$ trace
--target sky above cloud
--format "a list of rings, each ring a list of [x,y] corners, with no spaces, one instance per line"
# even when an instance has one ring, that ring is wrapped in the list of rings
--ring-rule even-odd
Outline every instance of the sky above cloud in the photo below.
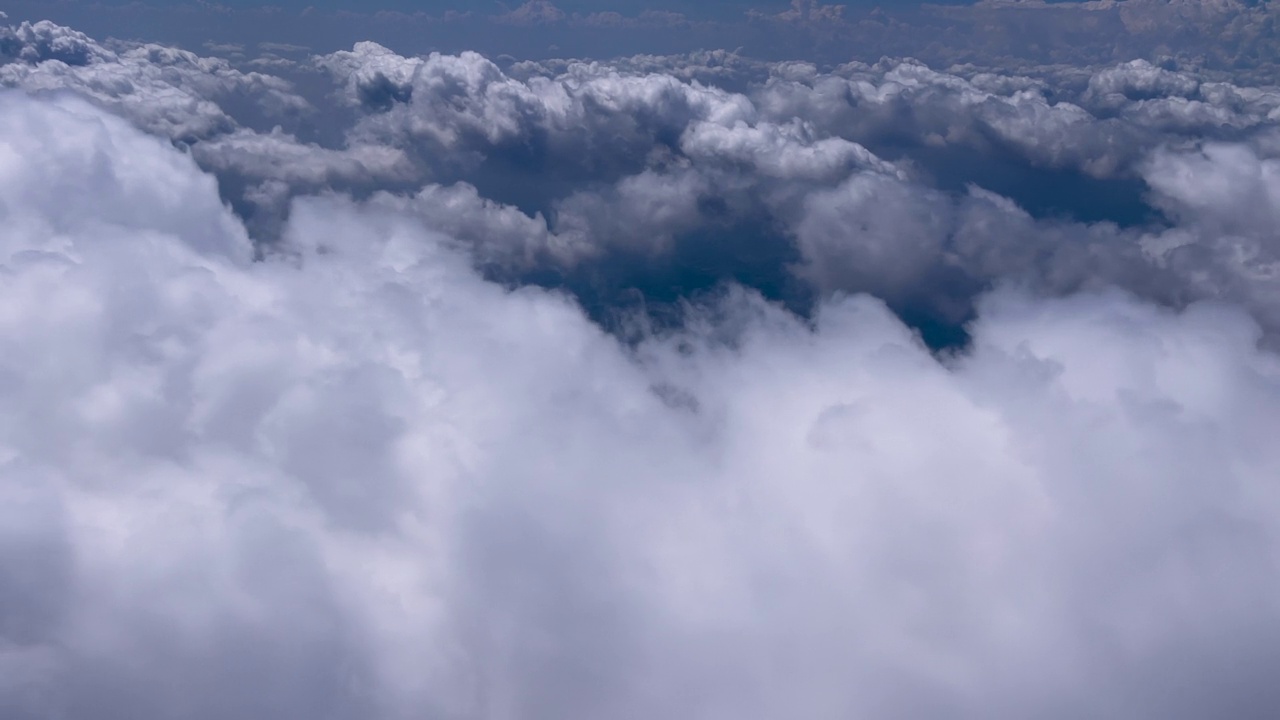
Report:
[[[999,718],[1272,718],[1280,704],[1280,350],[1280,87],[1275,86],[1273,4],[1113,2],[887,9],[800,3],[724,20],[536,2],[470,18],[73,3],[8,8],[0,26],[0,718],[388,720]]]

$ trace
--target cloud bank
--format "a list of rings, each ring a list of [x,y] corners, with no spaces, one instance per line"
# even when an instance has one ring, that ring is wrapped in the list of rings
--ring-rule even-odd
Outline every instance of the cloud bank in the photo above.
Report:
[[[1280,702],[1280,488],[1277,257],[1280,222],[1280,91],[1140,58],[1090,65],[934,68],[909,59],[824,66],[711,53],[598,61],[519,61],[471,53],[409,57],[370,42],[261,70],[160,45],[100,43],[65,27],[40,22],[0,29],[0,386],[0,709],[4,718],[428,718],[1269,717]],[[510,21],[561,23],[546,4]],[[806,22],[845,22],[837,12],[809,8]]]

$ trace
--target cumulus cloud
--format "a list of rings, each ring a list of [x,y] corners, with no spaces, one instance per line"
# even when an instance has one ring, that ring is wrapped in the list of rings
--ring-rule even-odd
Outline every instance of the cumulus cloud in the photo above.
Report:
[[[583,261],[614,264],[620,251],[633,263],[660,257],[649,285],[665,283],[663,269],[706,266],[700,255],[727,235],[755,227],[754,238],[715,251],[780,258],[814,292],[867,291],[920,303],[927,313],[953,324],[970,312],[976,291],[1010,275],[1053,293],[1113,282],[1160,302],[1217,295],[1236,280],[1201,283],[1149,248],[1215,245],[1211,224],[1178,210],[1149,170],[1153,158],[1211,140],[1269,152],[1278,95],[1142,60],[1092,68],[1026,66],[1020,74],[959,65],[942,72],[910,59],[822,68],[807,62],[762,63],[724,52],[675,57],[642,56],[616,61],[494,62],[476,53],[407,57],[372,42],[312,59],[333,80],[333,97],[317,91],[313,74],[305,100],[290,81],[160,46],[139,45],[112,52],[68,28],[39,22],[12,27],[7,78],[29,92],[66,88],[186,146],[201,166],[218,174],[220,190],[262,245],[279,239],[293,198],[324,192],[435,198],[418,204],[441,229],[464,236],[481,263],[504,268],[508,279],[569,272]],[[55,45],[76,58],[74,66],[50,56]],[[1215,266],[1227,278],[1238,263],[1222,259]],[[897,226],[917,228],[908,242],[893,234]],[[743,273],[720,269],[703,274],[740,279]],[[927,286],[946,290],[924,301],[918,297]],[[492,236],[461,230],[499,226]],[[166,111],[152,96],[176,99]],[[974,200],[1003,195],[1014,202]],[[271,129],[271,117],[291,126]]]
[[[1053,300],[1004,289],[981,301],[971,349],[940,360],[879,301],[865,295],[824,301],[809,324],[741,289],[693,312],[686,327],[627,347],[598,328],[564,295],[532,288],[510,291],[481,278],[449,237],[431,231],[411,209],[332,198],[299,200],[284,235],[288,252],[249,263],[246,235],[193,161],[76,99],[36,100],[0,95],[5,172],[0,187],[4,234],[4,514],[0,518],[5,716],[274,717],[752,717],[948,714],[960,717],[1120,715],[1260,717],[1275,704],[1280,586],[1275,581],[1279,457],[1266,430],[1280,421],[1280,361],[1257,346],[1261,330],[1241,309],[1212,303],[1171,312],[1112,290]],[[70,216],[57,210],[66,195],[101,199]]]
[[[220,106],[235,103],[244,105],[247,112],[261,116],[283,117],[304,112],[310,107],[305,100],[290,91],[289,84],[273,76],[236,71],[227,62],[168,47],[147,44],[130,47],[116,54],[76,31],[44,21],[0,29],[0,59],[12,60],[0,66],[0,86],[19,87],[33,92],[71,90],[116,111],[152,132],[189,142],[231,130],[237,124]]]
[[[1009,277],[1051,294],[1114,284],[1166,304],[1220,296],[1244,303],[1272,334],[1266,275],[1240,256],[1265,257],[1267,217],[1247,241],[1225,241],[1208,205],[1188,206],[1157,169],[1206,141],[1265,157],[1275,144],[1276,93],[1145,60],[1093,67],[1029,66],[1003,73],[971,65],[938,70],[907,59],[824,67],[805,62],[763,63],[725,52],[637,57],[615,61],[495,62],[475,52],[406,57],[371,41],[303,63],[287,62],[299,83],[158,45],[131,45],[112,51],[77,32],[45,22],[10,27],[3,75],[30,93],[67,89],[185,147],[202,168],[217,174],[220,191],[263,248],[279,241],[294,198],[337,191],[405,208],[470,248],[474,260],[505,281],[565,283],[572,291],[614,282],[620,266],[641,296],[668,285],[683,295],[687,276],[708,287],[720,280],[747,281],[797,308],[832,292],[874,292],[895,307],[958,328],[983,288]],[[713,258],[742,257],[739,268]]]
[[[495,20],[501,23],[507,23],[519,25],[533,25],[562,22],[566,17],[566,13],[547,0],[529,0],[515,9],[497,16]]]
[[[1270,717],[1280,665],[1280,455],[1269,431],[1280,423],[1280,102],[1274,89],[1154,56],[1090,64],[934,65],[902,57],[870,63],[769,62],[726,51],[604,60],[523,61],[474,53],[403,55],[381,44],[250,66],[158,45],[101,42],[50,22],[0,29],[0,172],[0,693],[3,718],[421,718]],[[766,25],[858,25],[832,6],[799,3]],[[507,20],[566,24],[550,3],[528,3]],[[1142,7],[1087,9],[1140,26]]]
[[[693,119],[728,120],[752,111],[745,97],[697,83],[686,83],[661,73],[624,73],[602,63],[573,63],[562,76],[535,76],[523,81],[506,75],[495,63],[474,52],[454,56],[435,53],[425,58],[405,58],[372,43],[362,43],[350,52],[340,52],[319,60],[345,85],[347,100],[364,108],[369,113],[354,130],[357,135],[395,143],[419,142],[464,156],[469,149],[488,155],[517,145],[554,155],[558,161],[576,157],[579,165],[590,162],[605,166],[642,156],[656,144],[673,142]]]

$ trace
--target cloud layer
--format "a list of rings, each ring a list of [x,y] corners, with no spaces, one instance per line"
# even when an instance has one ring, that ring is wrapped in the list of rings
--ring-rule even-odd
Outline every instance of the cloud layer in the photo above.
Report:
[[[407,57],[375,44],[283,64],[278,76],[158,45],[107,46],[51,23],[0,30],[0,262],[0,714],[6,718],[436,718],[1271,717],[1280,662],[1280,362],[1276,259],[1280,211],[1276,91],[1138,60],[1087,67],[931,68],[910,59],[825,67],[707,54],[597,62],[517,62],[471,54]]]
[[[763,63],[723,52],[610,61],[518,62],[472,54],[405,57],[372,42],[305,61],[275,57],[271,74],[157,45],[122,45],[113,51],[72,30],[44,22],[7,29],[0,81],[31,93],[72,92],[184,147],[207,170],[262,247],[278,241],[293,198],[335,191],[415,210],[425,222],[465,243],[493,279],[567,286],[599,318],[624,290],[663,303],[726,280],[746,283],[800,311],[831,292],[872,292],[915,323],[955,329],[972,315],[974,297],[997,282],[1015,280],[1049,294],[1114,285],[1165,304],[1218,296],[1248,306],[1270,335],[1276,321],[1268,298],[1273,257],[1270,176],[1249,169],[1266,167],[1275,153],[1280,92],[1139,60],[1090,67],[1021,65],[1001,73],[960,65],[942,73],[910,59],[820,67],[806,62]],[[1221,189],[1221,201],[1206,206],[1174,175],[1208,161]]]

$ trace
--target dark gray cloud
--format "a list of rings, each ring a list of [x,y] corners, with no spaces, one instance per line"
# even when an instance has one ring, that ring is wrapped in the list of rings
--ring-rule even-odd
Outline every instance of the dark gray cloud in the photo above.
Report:
[[[1195,63],[1138,41],[1181,22],[1190,34],[1223,27],[1259,47],[1266,7],[1155,6],[1131,0],[1063,7],[1027,3],[924,10],[917,27],[943,43],[911,58],[774,61],[731,49],[595,60],[395,51],[374,41],[331,52],[320,42],[244,37],[210,57],[152,42],[100,41],[53,22],[0,27],[0,713],[5,718],[468,718],[1269,717],[1280,703],[1280,584],[1278,580],[1280,357],[1280,91],[1208,55]],[[978,24],[1025,17],[1027,43],[1050,24],[1094,18],[1100,43],[1118,21],[1132,46],[1009,56],[983,33],[966,42],[929,24],[956,14]],[[743,23],[833,43],[873,21],[833,6],[803,3]],[[582,15],[537,2],[510,10],[502,26],[533,33],[641,20]]]

